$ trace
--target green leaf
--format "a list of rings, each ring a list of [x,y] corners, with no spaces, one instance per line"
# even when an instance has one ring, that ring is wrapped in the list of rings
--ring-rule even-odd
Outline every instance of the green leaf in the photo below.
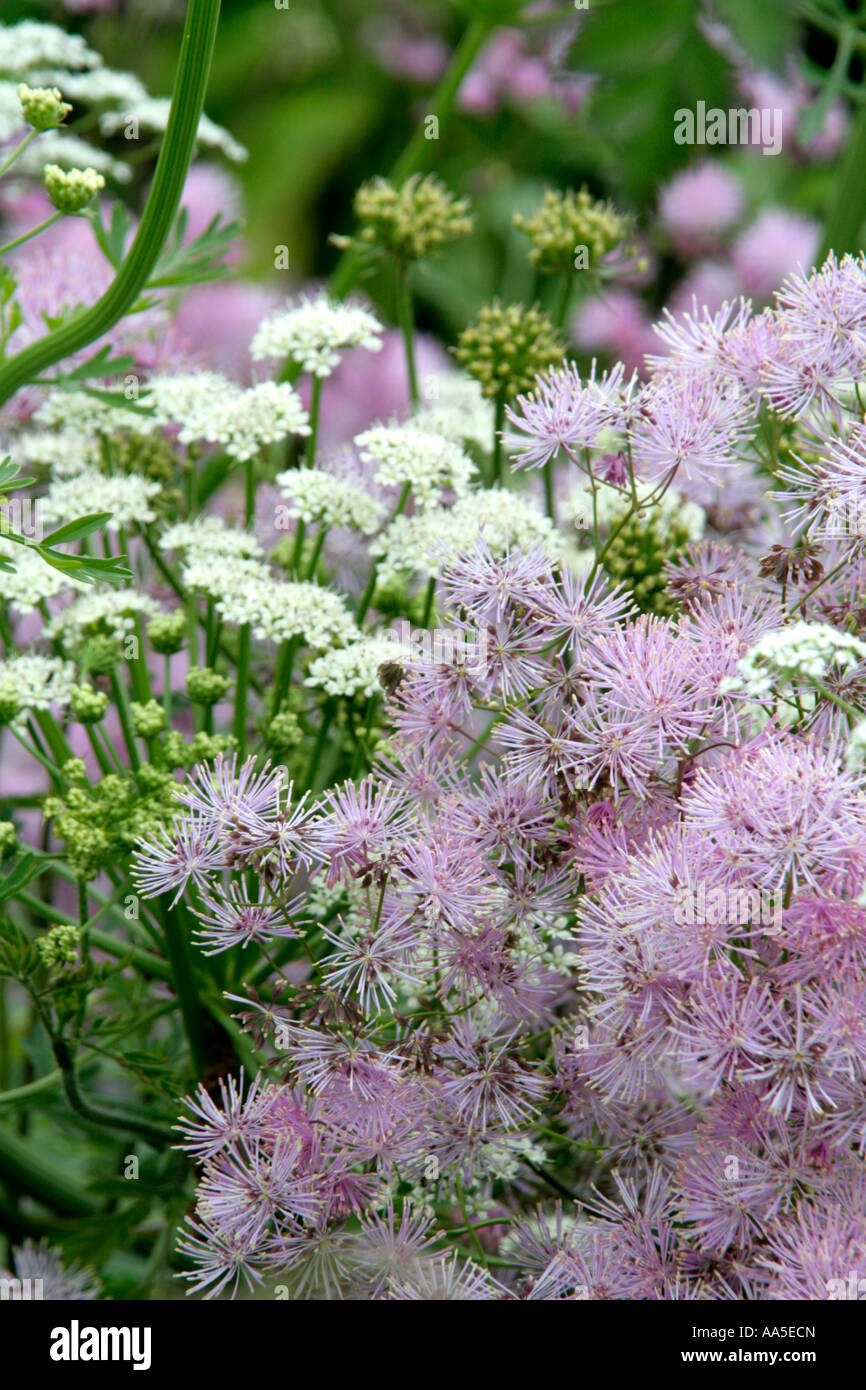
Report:
[[[57,544],[69,542],[81,539],[102,528],[111,519],[112,513],[106,513],[90,514],[65,524],[44,537],[43,544]]]
[[[34,879],[42,870],[41,862],[37,856],[28,853],[22,856],[8,873],[0,885],[0,901],[12,897]]]

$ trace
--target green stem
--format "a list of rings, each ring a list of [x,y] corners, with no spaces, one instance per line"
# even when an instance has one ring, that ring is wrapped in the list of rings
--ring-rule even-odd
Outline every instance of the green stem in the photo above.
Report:
[[[14,150],[10,154],[0,166],[0,179],[16,161],[29,145],[41,132],[33,128],[24,138]]]
[[[419,403],[419,392],[414,347],[414,319],[410,284],[405,266],[398,264],[396,268],[396,292],[397,316],[404,342],[407,366],[408,390],[410,403],[413,410],[417,410]]]
[[[4,255],[38,235],[59,220],[64,214],[58,211],[33,228],[11,241],[0,247],[0,257]]]
[[[305,457],[306,467],[314,467],[319,424],[322,387],[323,383],[322,378],[314,374],[312,378],[310,409],[310,420],[311,432],[308,437]]]
[[[505,417],[505,407],[506,403],[504,397],[500,395],[496,399],[495,403],[493,449],[492,455],[493,467],[493,485],[502,485],[504,478],[504,458],[501,434],[504,427]]]
[[[250,654],[250,624],[242,624],[239,633],[236,688],[233,731],[237,743],[238,758],[242,762],[246,754],[247,691],[248,687],[248,673]]]
[[[0,1128],[0,1175],[55,1210],[77,1217],[92,1216],[100,1210],[100,1205],[67,1176],[62,1165],[54,1157],[41,1154],[37,1145],[25,1142],[5,1129]]]
[[[835,192],[825,227],[824,239],[816,264],[820,265],[832,249],[840,257],[847,251],[855,252],[861,247],[857,237],[866,214],[866,102],[862,102],[847,143],[847,152],[841,169],[837,177]]]
[[[194,154],[200,117],[203,107],[220,10],[219,0],[189,0],[167,127],[149,196],[135,237],[113,283],[96,304],[19,352],[0,368],[0,406],[47,368],[79,351],[106,334],[136,303],[156,264],[177,213],[188,169]]]

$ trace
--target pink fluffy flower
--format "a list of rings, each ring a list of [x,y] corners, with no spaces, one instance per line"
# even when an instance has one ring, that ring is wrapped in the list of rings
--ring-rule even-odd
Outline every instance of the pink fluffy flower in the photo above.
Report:
[[[742,215],[744,200],[742,189],[737,179],[717,162],[706,161],[676,175],[662,190],[659,201],[659,219],[679,254],[689,258],[718,249],[724,233],[736,224]]]

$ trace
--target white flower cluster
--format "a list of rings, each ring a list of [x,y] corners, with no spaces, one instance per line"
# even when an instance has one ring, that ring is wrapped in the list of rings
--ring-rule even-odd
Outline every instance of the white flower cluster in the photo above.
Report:
[[[100,446],[97,438],[70,429],[55,432],[47,430],[27,431],[15,437],[14,452],[17,463],[48,467],[55,478],[68,478],[97,466],[100,458]]]
[[[157,429],[158,422],[152,414],[122,407],[85,391],[55,389],[51,391],[35,413],[36,422],[48,427],[55,426],[64,432],[63,438],[74,436],[90,441],[96,436],[128,431],[143,434]],[[22,434],[22,444],[27,447],[27,436]]]
[[[80,167],[87,167],[119,182],[128,182],[131,178],[131,169],[127,164],[68,130],[60,129],[46,132],[23,152],[15,166],[16,173],[38,176],[42,174],[43,167],[47,162],[68,170]]]
[[[253,635],[259,639],[279,642],[299,636],[309,646],[323,650],[357,639],[358,628],[342,597],[338,594],[309,583],[284,581],[274,576],[262,565],[258,574],[244,572],[236,582],[233,575],[231,589],[218,601],[217,608],[225,622],[237,625],[250,624]]]
[[[233,561],[240,557],[260,557],[263,553],[262,547],[253,533],[237,528],[229,528],[220,516],[204,516],[191,521],[181,522],[165,530],[159,539],[159,547],[164,550],[175,550],[183,553],[188,560],[208,559],[213,557]]]
[[[98,105],[113,102],[127,108],[147,97],[146,89],[137,76],[131,73],[102,67],[82,72],[71,72],[55,68],[47,68],[30,75],[32,80],[41,85],[57,85],[64,95],[75,102],[90,105]]]
[[[324,294],[305,297],[263,320],[257,329],[252,341],[250,350],[253,360],[290,358],[308,371],[321,378],[329,376],[338,364],[341,352],[351,348],[362,347],[377,352],[381,347],[382,326],[372,313],[356,304],[339,302]]]
[[[112,518],[104,524],[107,530],[115,531],[133,524],[143,526],[155,520],[157,513],[152,504],[161,491],[161,484],[136,474],[106,475],[93,468],[67,478],[54,480],[41,503],[46,520],[56,523],[63,523],[91,513],[110,512]]]
[[[350,697],[360,693],[370,696],[381,692],[382,688],[378,676],[379,666],[395,659],[395,644],[381,635],[363,636],[350,645],[327,652],[310,663],[305,684],[321,688],[329,695]]]
[[[35,549],[18,545],[0,538],[0,553],[12,560],[14,567],[11,571],[0,571],[0,597],[21,615],[33,612],[44,601],[70,589],[85,590],[88,586],[65,575],[45,561]]]
[[[20,714],[36,710],[49,710],[53,704],[60,708],[67,708],[76,679],[75,666],[61,658],[32,653],[14,655],[0,664],[0,707],[14,708]]]
[[[842,671],[857,665],[866,658],[866,643],[855,637],[826,625],[798,621],[764,635],[738,663],[739,677],[725,683],[727,688],[741,689],[752,698],[761,700],[771,693],[780,680],[786,681],[823,682],[831,665]]]
[[[375,463],[374,477],[381,486],[410,487],[416,508],[426,509],[440,505],[443,491],[450,490],[461,498],[468,490],[472,476],[477,470],[472,460],[454,441],[439,434],[418,429],[412,423],[405,425],[375,425],[354,438],[363,460]]]
[[[374,497],[348,480],[315,468],[299,468],[279,473],[275,479],[282,496],[288,499],[287,514],[308,523],[319,522],[329,527],[350,527],[370,536],[379,528],[384,518],[384,508]]]
[[[100,118],[100,132],[107,137],[113,135],[133,121],[139,128],[152,133],[161,133],[166,131],[171,102],[169,98],[144,96],[126,105],[123,110],[104,112]],[[198,147],[222,152],[232,162],[244,162],[248,156],[246,149],[235,140],[228,131],[217,125],[204,114],[200,118],[197,134]]]
[[[372,542],[371,553],[379,559],[379,579],[386,583],[414,573],[429,578],[438,575],[443,562],[470,548],[482,536],[493,551],[503,553],[510,547],[530,549],[537,545],[552,559],[558,559],[565,549],[564,539],[531,498],[501,488],[472,492],[449,508],[444,507],[410,516],[400,515],[394,519],[384,534]]]
[[[254,457],[264,445],[274,443],[291,434],[306,435],[310,433],[309,418],[296,392],[286,383],[263,382],[245,390],[216,372],[203,372],[184,375],[159,377],[150,380],[141,402],[152,407],[159,423],[180,425],[179,440],[185,444],[200,441],[222,445],[229,455],[242,462]]]
[[[858,722],[851,731],[848,740],[845,757],[846,765],[851,771],[861,768],[866,762],[866,719]],[[857,902],[863,902],[862,896]]]
[[[0,81],[0,142],[4,143],[16,136],[20,137],[24,133],[25,125],[20,103],[17,93],[17,84],[9,81]]]
[[[87,585],[88,591],[84,593],[46,625],[45,634],[51,640],[61,639],[65,642],[74,644],[96,632],[105,632],[120,640],[137,629],[137,617],[149,618],[163,611],[161,604],[138,589],[108,589],[103,592],[95,592]]]
[[[489,453],[493,439],[494,421],[494,408],[492,402],[483,396],[480,383],[466,373],[452,371],[439,374],[427,374],[421,377],[420,390],[422,403],[411,419],[412,425],[421,430],[439,434],[451,440],[471,443]]]
[[[42,67],[82,70],[99,67],[102,62],[100,55],[90,48],[81,36],[69,33],[54,24],[25,20],[13,25],[0,25],[0,73],[15,75],[31,74],[32,69]]]
[[[654,518],[664,531],[668,523],[675,520],[679,525],[687,527],[690,541],[698,541],[705,535],[706,513],[698,504],[687,499],[670,487],[656,502],[648,502],[644,515]],[[595,513],[599,530],[604,531],[623,517],[633,506],[631,494],[603,482],[597,482],[595,489]],[[582,530],[593,530],[593,489],[588,481],[571,491],[565,499],[562,510],[563,518]],[[639,502],[644,504],[658,486],[650,483],[637,483],[636,489]]]

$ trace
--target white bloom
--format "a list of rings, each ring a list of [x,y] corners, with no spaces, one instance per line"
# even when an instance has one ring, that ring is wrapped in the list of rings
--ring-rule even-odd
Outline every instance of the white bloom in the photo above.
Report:
[[[106,529],[114,531],[131,524],[142,526],[154,521],[157,514],[151,502],[161,493],[161,484],[136,474],[106,475],[96,470],[89,470],[72,477],[53,481],[42,503],[45,519],[60,524],[94,512],[111,512],[111,519],[105,523]]]
[[[862,767],[866,759],[866,719],[858,722],[850,733],[845,757],[846,765],[852,771]]]
[[[743,689],[750,697],[759,700],[770,694],[779,681],[823,682],[831,665],[842,671],[857,665],[866,657],[866,643],[855,637],[826,625],[798,621],[764,635],[738,663],[740,678],[727,682],[727,688]]]
[[[422,404],[411,418],[411,424],[421,430],[437,433],[455,441],[471,442],[487,453],[492,445],[495,413],[492,402],[483,396],[480,383],[466,373],[453,371],[440,374],[423,375],[420,383]]]
[[[373,534],[380,526],[384,517],[384,508],[374,497],[347,479],[313,468],[299,468],[279,473],[275,479],[283,497],[289,499],[288,514],[309,523],[317,521],[329,526],[352,527],[367,535]]]
[[[78,433],[75,429],[63,431],[28,431],[17,436],[12,447],[17,463],[49,467],[54,477],[61,478],[73,476],[98,465],[100,458],[100,447],[98,439]]]
[[[703,537],[706,523],[706,513],[698,504],[686,499],[674,489],[670,488],[656,501],[648,503],[642,514],[648,519],[652,518],[665,532],[670,522],[687,528],[689,541],[698,541]],[[630,491],[622,491],[604,482],[596,482],[595,507],[598,527],[602,532],[623,518],[633,505]],[[593,530],[593,489],[588,481],[573,489],[567,496],[562,507],[563,520],[568,521],[581,530]],[[651,483],[637,483],[636,488],[639,502],[643,504],[658,486]]]
[[[358,305],[334,300],[325,293],[314,297],[305,297],[263,320],[256,331],[250,349],[253,360],[291,358],[306,370],[321,378],[329,376],[338,364],[341,352],[347,349],[361,347],[377,352],[381,347],[382,326],[373,314]]]
[[[59,658],[30,653],[10,657],[0,664],[0,706],[15,707],[20,714],[35,710],[49,710],[53,704],[64,709],[68,704],[76,679],[75,666]]]
[[[187,559],[211,558],[215,556],[221,559],[234,559],[240,557],[257,557],[263,554],[261,545],[253,534],[239,528],[229,528],[220,516],[203,516],[192,521],[181,522],[165,530],[159,540],[159,547],[164,550],[175,550],[183,553]]]
[[[0,570],[0,598],[7,602],[20,614],[32,613],[41,602],[69,590],[86,590],[89,586],[66,575],[46,562],[35,549],[18,545],[0,538],[0,553],[12,560],[14,567],[11,571]]]
[[[17,92],[17,84],[13,82],[0,81],[0,142],[4,143],[16,136],[22,137],[26,129]]]
[[[35,412],[35,421],[46,426],[57,426],[68,435],[76,434],[89,441],[97,434],[105,435],[127,431],[142,434],[149,433],[157,428],[158,422],[152,414],[123,407],[104,400],[86,391],[54,389]]]
[[[10,26],[0,24],[0,74],[22,75],[39,66],[80,70],[99,67],[103,63],[100,55],[90,48],[81,36],[69,33],[54,24],[26,20]]]
[[[264,445],[276,442],[291,434],[310,434],[309,419],[296,392],[286,383],[263,382],[245,390],[214,371],[155,378],[148,383],[143,402],[153,407],[160,423],[180,425],[179,440],[186,445],[199,440],[222,444],[228,454],[240,461],[254,457]]]
[[[473,491],[450,508],[440,508],[408,517],[400,514],[371,546],[371,554],[379,558],[379,578],[384,583],[411,573],[433,578],[439,573],[443,562],[470,548],[481,535],[493,551],[503,553],[508,547],[530,549],[538,544],[551,559],[557,559],[564,552],[565,540],[530,497],[502,489]]]
[[[269,568],[258,560],[239,554],[233,555],[217,551],[208,552],[202,549],[189,551],[182,569],[182,578],[185,589],[216,599],[222,599],[226,594],[239,595],[247,590],[247,586],[273,583]]]
[[[256,575],[243,575],[226,590],[216,606],[225,621],[237,625],[250,624],[254,635],[259,639],[280,642],[293,637],[301,637],[307,645],[325,650],[335,645],[352,641],[358,636],[358,628],[342,597],[312,583],[294,583],[281,580],[266,572]]]
[[[395,643],[377,635],[364,637],[348,646],[329,651],[311,662],[305,684],[322,688],[330,695],[352,696],[359,693],[372,696],[382,691],[378,676],[379,666],[395,659]]]
[[[94,592],[91,586],[87,586],[87,591],[54,618],[44,629],[48,639],[62,638],[67,642],[74,643],[98,632],[105,632],[119,639],[136,631],[136,616],[148,618],[162,612],[161,605],[142,591],[135,589],[108,589],[103,592]]]
[[[100,130],[103,135],[110,136],[123,129],[129,121],[137,122],[139,129],[159,134],[166,130],[171,103],[169,98],[145,96],[125,106],[124,110],[104,112],[100,118]],[[198,147],[218,151],[234,162],[244,162],[247,158],[247,151],[224,129],[202,114],[198,125],[197,141]]]
[[[97,105],[107,102],[115,102],[125,109],[147,96],[146,89],[135,74],[102,67],[90,71],[73,73],[63,69],[47,68],[30,74],[30,80],[39,85],[57,85],[65,96],[78,103]]]
[[[60,129],[46,132],[23,152],[15,166],[16,174],[41,175],[44,164],[54,164],[66,169],[88,167],[119,182],[128,182],[131,177],[130,167],[98,147],[91,144],[68,130]]]
[[[453,441],[439,434],[418,429],[409,425],[375,425],[354,438],[363,459],[375,463],[374,477],[381,486],[410,487],[416,507],[428,508],[437,506],[442,500],[442,491],[450,489],[459,497],[468,491],[471,478],[476,471],[475,464]]]

